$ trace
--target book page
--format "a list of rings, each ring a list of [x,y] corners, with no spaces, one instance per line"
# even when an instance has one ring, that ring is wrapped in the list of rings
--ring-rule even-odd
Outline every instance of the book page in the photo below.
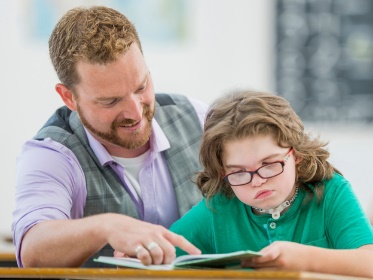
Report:
[[[145,265],[139,260],[135,258],[128,258],[122,257],[124,258],[112,257],[101,256],[97,259],[95,259],[95,261],[104,263],[118,266],[122,266],[141,269],[158,270],[172,270],[174,265],[170,264],[152,265]]]
[[[212,268],[227,267],[231,267],[235,266],[239,267],[241,260],[261,255],[260,253],[248,250],[244,251],[239,251],[231,253],[217,254],[188,255],[184,255],[176,258],[171,264],[151,265],[145,265],[141,263],[141,261],[135,258],[125,258],[109,257],[101,256],[97,259],[95,261],[118,266],[122,266],[134,268],[156,270],[171,270],[175,268],[200,267]]]
[[[247,250],[245,251],[239,251],[231,253],[215,254],[190,255],[181,256],[175,259],[174,265],[179,267],[184,266],[190,266],[211,267],[224,267],[228,266],[239,265],[242,259],[245,259],[262,255],[260,253],[253,251]]]

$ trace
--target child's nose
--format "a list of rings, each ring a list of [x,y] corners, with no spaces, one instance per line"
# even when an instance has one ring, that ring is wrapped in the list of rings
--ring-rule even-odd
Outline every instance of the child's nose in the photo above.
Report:
[[[257,187],[262,185],[263,184],[268,180],[266,179],[261,178],[258,174],[253,174],[252,177],[253,175],[251,183],[253,187]]]

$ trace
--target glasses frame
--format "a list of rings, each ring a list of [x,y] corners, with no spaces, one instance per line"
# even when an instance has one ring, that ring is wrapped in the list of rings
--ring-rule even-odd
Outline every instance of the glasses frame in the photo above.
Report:
[[[283,161],[276,161],[266,164],[263,165],[254,171],[238,171],[227,174],[223,177],[223,180],[227,182],[230,186],[239,186],[246,185],[252,182],[253,178],[253,177],[256,173],[260,178],[265,179],[267,179],[275,177],[283,173],[284,169],[284,167],[290,156],[293,152],[293,148],[290,148]],[[282,171],[279,173],[273,176],[267,177],[262,177],[257,171],[264,167],[275,163],[280,163],[282,166]],[[249,182],[241,184],[236,184],[232,185],[229,181],[228,176],[233,175],[231,174],[236,174],[239,173],[249,173],[251,176],[251,178]]]

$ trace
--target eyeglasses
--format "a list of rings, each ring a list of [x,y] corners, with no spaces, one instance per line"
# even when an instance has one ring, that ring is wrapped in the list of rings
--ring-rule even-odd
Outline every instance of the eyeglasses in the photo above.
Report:
[[[278,161],[264,165],[254,171],[240,171],[231,173],[226,175],[223,179],[227,182],[232,186],[237,186],[249,184],[252,180],[255,173],[256,174],[263,179],[268,179],[280,175],[284,170],[285,164],[290,157],[293,152],[293,148],[291,148],[283,161]]]

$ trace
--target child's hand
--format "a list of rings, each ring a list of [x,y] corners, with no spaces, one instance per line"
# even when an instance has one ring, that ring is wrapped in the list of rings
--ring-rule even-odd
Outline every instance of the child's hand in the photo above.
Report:
[[[307,270],[307,266],[308,260],[307,256],[309,251],[308,248],[309,246],[292,242],[282,241],[276,241],[260,251],[264,255],[262,256],[253,258],[248,260],[242,261],[241,266],[244,267],[248,267],[256,269],[280,269],[303,270]]]

